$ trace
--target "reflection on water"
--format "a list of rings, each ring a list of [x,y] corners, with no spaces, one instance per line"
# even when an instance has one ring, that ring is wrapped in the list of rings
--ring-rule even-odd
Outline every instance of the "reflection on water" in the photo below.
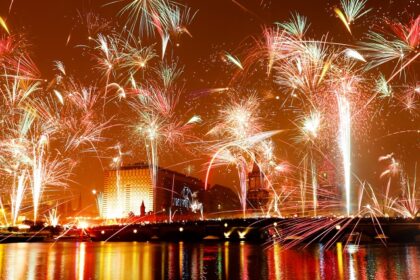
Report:
[[[278,243],[267,247],[255,244],[222,242],[208,243],[140,243],[136,242],[114,243],[61,243],[28,243],[0,244],[0,279],[196,279],[420,279],[420,247],[412,246],[370,246],[366,247],[346,246],[339,243],[333,248],[326,250],[321,244],[306,248],[283,250]]]

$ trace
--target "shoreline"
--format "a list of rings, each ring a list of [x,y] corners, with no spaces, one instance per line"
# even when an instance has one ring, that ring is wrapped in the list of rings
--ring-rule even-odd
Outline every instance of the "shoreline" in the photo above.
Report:
[[[411,219],[397,218],[378,218],[374,221],[370,218],[343,218],[324,217],[320,218],[256,218],[192,221],[165,223],[137,223],[121,225],[106,225],[96,226],[84,229],[73,229],[65,231],[60,227],[55,228],[47,227],[37,231],[0,232],[0,243],[31,242],[72,242],[89,241],[93,242],[112,241],[145,241],[172,242],[185,241],[192,242],[225,241],[238,242],[243,241],[259,243],[274,242],[292,245],[315,243],[333,244],[339,242],[343,242],[351,244],[390,244],[394,243],[401,244],[420,244],[420,218]]]

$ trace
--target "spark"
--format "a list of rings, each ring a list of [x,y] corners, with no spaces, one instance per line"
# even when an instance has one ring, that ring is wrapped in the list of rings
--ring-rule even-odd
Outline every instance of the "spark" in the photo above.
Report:
[[[196,115],[195,115],[189,120],[188,120],[187,124],[191,124],[198,123],[202,122],[202,120],[200,116]]]
[[[365,58],[358,52],[356,50],[347,48],[345,51],[345,55],[351,58],[353,58],[360,61],[365,62],[366,62]]]
[[[349,32],[351,35],[351,30],[350,26],[346,17],[340,9],[336,8],[334,10],[337,15],[341,21],[342,21],[346,28]]]
[[[386,23],[390,28],[392,32],[382,32],[380,33],[369,31],[368,36],[368,41],[360,43],[362,50],[366,51],[370,60],[366,69],[371,69],[392,61],[396,61],[397,62],[391,75],[387,81],[389,82],[402,73],[417,60],[420,54],[418,51],[418,47],[420,44],[420,38],[419,34],[420,26],[420,16],[419,16],[406,24],[390,21]]]
[[[283,29],[287,31],[289,34],[301,39],[304,37],[310,25],[309,23],[308,25],[307,18],[297,13],[296,14],[292,14],[291,20],[287,22],[281,23],[277,23],[278,26]]]
[[[365,5],[367,1],[368,0],[341,0],[341,4],[343,11],[343,13],[340,9],[336,8],[334,10],[337,15],[339,18],[343,23],[351,35],[352,32],[350,26],[355,20],[361,17],[370,11],[372,9],[369,9],[365,10]]]
[[[127,4],[119,11],[119,16],[126,15],[127,20],[127,24],[132,32],[138,30],[141,34],[154,35],[154,23],[153,16],[160,20],[160,17],[166,17],[172,1],[164,0],[129,0]],[[118,0],[116,1],[110,3],[121,2],[124,0]]]
[[[8,27],[5,21],[1,16],[0,19],[0,24],[7,33],[8,34],[10,35],[10,32]]]
[[[66,41],[66,45],[67,47],[70,42],[71,38],[71,33],[69,33],[69,34]]]
[[[341,152],[343,168],[344,170],[344,185],[345,191],[346,207],[347,215],[349,216],[351,212],[351,161],[350,157],[351,153],[351,121],[350,104],[348,100],[342,95],[338,95],[337,99],[339,110],[339,137],[338,139]]]
[[[388,84],[388,82],[384,76],[382,75],[381,74],[376,82],[376,89],[377,93],[379,93],[381,98],[391,97],[393,93],[392,87]]]
[[[303,124],[302,131],[307,134],[311,138],[315,138],[317,137],[320,126],[321,120],[321,116],[319,112],[312,112],[310,115],[303,120]]]
[[[47,221],[50,226],[57,227],[59,224],[59,219],[60,215],[58,215],[57,209],[57,205],[56,208],[50,209],[48,213],[48,216],[46,216]]]
[[[54,64],[55,62],[55,68],[59,71],[64,75],[66,75],[65,67],[64,66],[63,62],[59,61],[55,61]]]
[[[62,95],[59,91],[55,90],[53,90],[54,93],[61,104],[64,105],[64,100]]]
[[[237,57],[230,54],[226,52],[225,56],[226,56],[227,59],[235,65],[242,70],[244,70],[244,69],[240,61]]]
[[[11,10],[14,3],[14,0],[11,0],[9,7],[9,14]]]

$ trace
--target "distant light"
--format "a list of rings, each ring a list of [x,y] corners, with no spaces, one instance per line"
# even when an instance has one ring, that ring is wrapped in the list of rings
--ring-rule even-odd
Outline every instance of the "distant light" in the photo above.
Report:
[[[281,163],[277,165],[274,169],[279,172],[286,172],[288,169],[288,165],[285,163]]]
[[[351,254],[356,253],[358,251],[358,247],[357,245],[349,244],[350,245],[346,246],[347,252]]]
[[[89,227],[89,224],[85,221],[80,221],[78,224],[78,228],[81,229],[85,229]]]
[[[134,233],[136,234],[138,232],[137,229],[134,229],[133,232]]]
[[[275,228],[277,226],[277,222],[274,222],[273,225]]]
[[[94,189],[93,191],[92,189],[92,194],[95,195],[96,195],[97,191]]]
[[[101,234],[105,234],[105,231],[103,230],[102,229]]]
[[[224,226],[225,228],[229,226],[228,225],[227,223],[224,223]]]
[[[335,228],[336,230],[340,230],[341,229],[341,225],[336,225]]]
[[[247,230],[246,230],[242,232],[240,231],[238,231],[238,234],[240,239],[244,239],[247,233]]]
[[[30,227],[30,226],[25,224],[22,224],[18,225],[18,228],[21,229],[29,229]]]
[[[185,231],[184,230],[183,227],[180,227],[179,230],[181,232]]]

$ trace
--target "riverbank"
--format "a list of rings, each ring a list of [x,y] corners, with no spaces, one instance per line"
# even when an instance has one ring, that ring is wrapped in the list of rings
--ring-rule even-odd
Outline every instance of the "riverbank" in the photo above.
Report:
[[[97,226],[81,229],[76,228],[66,229],[59,227],[48,227],[33,231],[29,230],[22,232],[0,232],[0,243],[16,242],[81,241],[193,241],[218,240],[238,242],[243,240],[262,243],[270,241],[292,244],[319,242],[324,243],[348,242],[358,244],[381,243],[387,242],[400,243],[413,243],[420,242],[420,219],[388,218],[376,218],[344,217],[340,218],[332,217],[320,217],[316,218],[257,218],[193,221],[166,223],[139,223]]]

